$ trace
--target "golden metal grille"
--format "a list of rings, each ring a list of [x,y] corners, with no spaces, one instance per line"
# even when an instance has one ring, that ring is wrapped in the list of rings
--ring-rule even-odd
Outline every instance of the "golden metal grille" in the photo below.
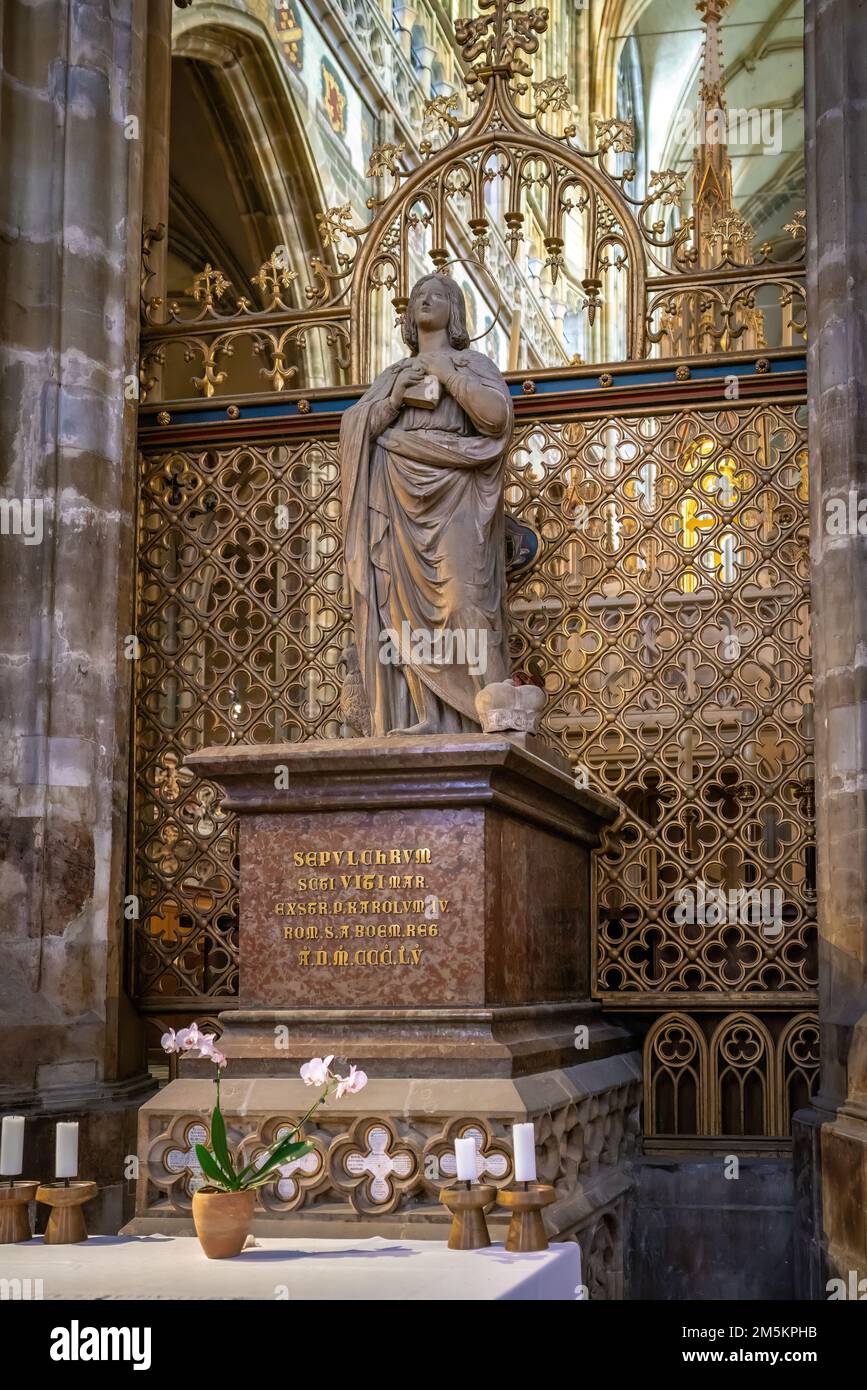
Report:
[[[327,737],[339,734],[339,667],[346,616],[341,601],[338,477],[333,451],[308,440],[291,448],[281,445],[166,451],[141,460],[137,632],[143,648],[138,668],[135,746],[134,891],[140,904],[133,951],[134,991],[140,1002],[155,1006],[237,993],[237,872],[235,819],[220,810],[217,790],[181,766],[185,753],[204,745]]]
[[[544,682],[550,697],[543,724],[574,761],[579,776],[620,798],[625,815],[610,848],[599,857],[595,989],[623,1004],[668,1003],[672,991],[707,1008],[710,993],[759,1002],[811,990],[815,979],[807,490],[804,406],[759,406],[527,426],[515,439],[507,498],[511,511],[543,536],[543,558],[512,596],[514,658]],[[684,922],[684,890],[696,896],[692,923]],[[740,890],[779,895],[741,902],[732,895]],[[710,891],[726,890],[725,905]]]

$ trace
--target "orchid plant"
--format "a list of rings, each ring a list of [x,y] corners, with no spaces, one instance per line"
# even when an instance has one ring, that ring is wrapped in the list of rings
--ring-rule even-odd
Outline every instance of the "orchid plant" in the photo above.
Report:
[[[216,1034],[201,1032],[195,1022],[176,1033],[172,1028],[161,1037],[164,1052],[209,1060],[216,1066],[216,1100],[210,1123],[211,1147],[197,1142],[195,1149],[201,1169],[211,1186],[225,1192],[238,1192],[263,1186],[274,1178],[281,1166],[299,1159],[314,1147],[311,1142],[295,1139],[305,1124],[333,1090],[338,1101],[344,1095],[358,1093],[367,1083],[367,1074],[350,1064],[349,1075],[342,1076],[332,1071],[333,1054],[323,1058],[315,1057],[300,1068],[300,1074],[306,1085],[320,1087],[320,1094],[299,1122],[250,1163],[239,1169],[230,1153],[225,1123],[220,1106],[220,1075],[228,1060],[216,1046]]]

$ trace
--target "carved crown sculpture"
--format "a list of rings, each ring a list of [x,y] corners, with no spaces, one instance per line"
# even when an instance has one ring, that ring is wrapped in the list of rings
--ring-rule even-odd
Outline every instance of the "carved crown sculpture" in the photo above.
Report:
[[[546,702],[545,692],[533,684],[517,684],[514,679],[488,684],[475,697],[476,710],[484,733],[509,731],[537,733],[540,714]]]

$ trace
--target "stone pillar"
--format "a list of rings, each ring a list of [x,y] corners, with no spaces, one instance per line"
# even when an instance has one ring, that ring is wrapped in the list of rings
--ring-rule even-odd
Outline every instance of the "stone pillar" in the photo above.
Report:
[[[24,1171],[43,1180],[53,1176],[53,1124],[60,1117],[81,1121],[81,1174],[100,1183],[102,1201],[90,1229],[118,1229],[124,1192],[123,1155],[134,1151],[131,1105],[149,1090],[140,1029],[123,990],[124,898],[131,672],[123,640],[132,628],[136,404],[129,385],[137,360],[145,0],[6,0],[3,19],[3,123],[0,132],[0,201],[6,277],[0,294],[2,515],[0,647],[4,696],[0,730],[0,827],[2,968],[0,972],[0,1110],[30,1115]]]
[[[146,245],[147,278],[142,287],[144,299],[158,301],[148,311],[149,322],[164,322],[166,314],[169,202],[171,77],[172,73],[172,6],[160,4],[148,6],[144,95],[142,218],[142,235]],[[144,374],[142,399],[157,400],[162,398],[162,367],[152,362]]]
[[[402,50],[406,58],[410,60],[412,41],[412,30],[418,14],[418,6],[408,0],[400,0],[394,7],[394,16],[397,21],[397,31]]]
[[[806,69],[807,273],[809,341],[811,543],[819,925],[819,1008],[822,1033],[821,1084],[813,1106],[795,1117],[798,1289],[803,1297],[826,1297],[825,1280],[855,1270],[867,1276],[867,647],[867,541],[847,517],[867,500],[867,69],[867,8],[850,0],[807,0],[805,20]],[[840,525],[841,502],[847,519]]]

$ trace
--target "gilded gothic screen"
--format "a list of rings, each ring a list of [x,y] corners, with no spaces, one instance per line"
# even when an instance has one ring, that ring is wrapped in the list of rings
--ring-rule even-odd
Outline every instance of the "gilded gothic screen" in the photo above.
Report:
[[[387,80],[405,84],[402,125],[376,141],[335,65],[311,46],[301,10],[276,14],[279,44],[295,80],[314,65],[322,86],[314,158],[334,141],[362,140],[368,197],[356,196],[354,175],[294,202],[292,224],[237,214],[258,231],[243,253],[218,248],[178,215],[166,273],[164,227],[146,229],[143,260],[142,441],[139,487],[134,835],[130,889],[140,904],[130,935],[130,984],[138,1004],[160,1029],[178,1013],[214,1018],[238,993],[237,826],[213,786],[184,767],[185,754],[207,745],[352,736],[354,704],[341,550],[336,433],[341,412],[395,350],[410,285],[424,269],[455,276],[468,299],[471,332],[508,373],[517,413],[507,484],[512,667],[547,691],[543,732],[570,760],[576,782],[614,796],[620,819],[595,860],[593,995],[644,1039],[644,1129],[652,1141],[701,1144],[702,1139],[783,1140],[793,1111],[809,1096],[817,1066],[815,910],[804,364],[803,212],[795,205],[772,231],[762,199],[752,198],[754,227],[735,204],[718,5],[706,4],[697,111],[687,160],[675,141],[671,167],[649,165],[635,83],[624,63],[614,108],[590,121],[574,103],[566,78],[539,65],[552,52],[543,12],[483,3],[474,18],[456,21],[453,55],[435,80],[396,64]],[[208,48],[193,16],[182,22],[177,61],[230,111],[237,71],[206,72]],[[274,163],[240,120],[232,140],[246,157],[260,203],[279,197],[280,155],[291,129],[272,131]],[[245,42],[237,52],[246,83],[266,92],[263,56]],[[364,31],[376,66],[376,24]]]
[[[782,1134],[786,1115],[775,1069],[807,1081],[817,1060],[815,1026],[800,1031],[798,1059],[786,1053],[815,993],[815,964],[804,407],[770,402],[751,406],[521,424],[513,443],[507,498],[516,527],[510,595],[513,665],[543,682],[550,697],[543,726],[574,764],[576,777],[615,794],[623,809],[617,850],[597,854],[595,993],[618,1009],[697,1011],[678,1025],[679,1048],[666,1030],[651,1037],[650,1069],[677,1080],[687,1052],[709,1049],[701,1019],[734,1031],[728,1046],[764,1092],[760,1115],[745,1102],[726,1131],[711,1118],[711,1091],[705,1065],[667,1113],[664,1132]],[[217,790],[183,767],[184,754],[208,744],[333,738],[347,732],[346,627],[339,536],[338,473],[334,445],[307,439],[290,444],[216,445],[145,453],[141,464],[139,628],[148,649],[140,664],[136,745],[136,889],[144,905],[134,939],[135,996],[163,1024],[176,1006],[214,1013],[237,989],[237,880],[234,820],[220,811]]]

